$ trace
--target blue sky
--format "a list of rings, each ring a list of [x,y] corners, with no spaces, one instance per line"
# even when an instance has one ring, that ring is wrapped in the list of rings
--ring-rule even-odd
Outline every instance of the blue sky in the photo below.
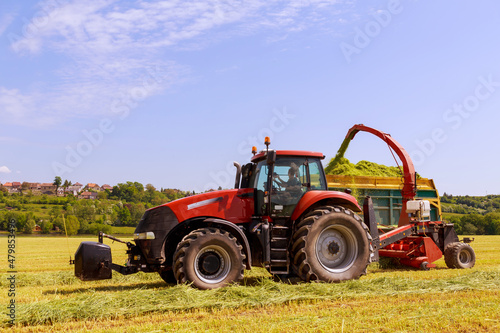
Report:
[[[248,162],[253,144],[263,149],[263,136],[270,135],[273,148],[321,151],[330,159],[334,156],[348,129],[358,122],[390,133],[413,157],[417,170],[422,176],[434,179],[440,192],[475,195],[500,194],[500,178],[497,174],[500,108],[500,3],[493,1],[292,1],[78,1],[52,0],[48,1],[3,1],[0,5],[0,181],[28,181],[51,182],[56,175],[72,181],[115,184],[131,180],[160,187],[199,191],[217,186],[231,187],[235,171],[231,161]],[[346,155],[353,163],[363,159],[395,166],[387,146],[375,137],[361,132],[351,144]]]

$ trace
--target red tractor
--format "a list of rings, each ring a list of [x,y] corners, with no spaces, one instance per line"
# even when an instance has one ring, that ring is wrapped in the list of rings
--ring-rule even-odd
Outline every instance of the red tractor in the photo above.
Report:
[[[402,161],[404,170],[403,207],[398,228],[386,233],[379,233],[371,199],[366,197],[363,211],[354,197],[347,193],[328,190],[322,162],[325,156],[318,152],[269,149],[270,141],[266,138],[266,149],[258,153],[254,146],[251,162],[242,166],[235,162],[236,170],[235,188],[196,195],[173,201],[146,211],[134,232],[134,244],[100,233],[99,242],[82,242],[75,255],[75,275],[83,280],[97,280],[111,278],[112,269],[126,275],[140,272],[158,272],[167,283],[190,283],[201,289],[218,288],[241,280],[245,269],[249,269],[253,266],[264,267],[273,275],[295,275],[306,281],[322,281],[333,282],[356,279],[365,274],[367,266],[382,256],[398,258],[401,263],[426,270],[444,254],[448,267],[466,268],[474,266],[476,254],[468,244],[460,242],[452,224],[427,220],[428,202],[413,199],[416,193],[415,173],[412,162],[405,150],[389,135],[362,125],[355,125],[347,134],[346,141],[350,141],[358,131],[366,131],[379,136],[395,151]],[[104,237],[125,243],[128,248],[128,259],[125,267],[112,263],[110,247],[102,243]],[[363,213],[363,220],[357,213]]]

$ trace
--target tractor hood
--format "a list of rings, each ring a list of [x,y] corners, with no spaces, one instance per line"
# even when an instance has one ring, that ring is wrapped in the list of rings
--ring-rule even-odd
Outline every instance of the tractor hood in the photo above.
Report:
[[[249,222],[254,212],[254,194],[253,189],[234,189],[206,193],[183,198],[150,209],[145,212],[135,231],[138,237],[145,237],[135,239],[136,244],[140,247],[148,262],[156,264],[161,264],[165,259],[162,250],[168,234],[180,223],[192,219],[216,218],[232,222],[236,224]],[[155,234],[153,238],[147,238],[149,233]]]
[[[254,190],[248,189],[235,189],[209,192],[179,199],[165,204],[159,207],[166,206],[170,208],[180,222],[197,217],[213,217],[222,219],[236,223],[245,223],[250,221],[251,217],[254,213]]]

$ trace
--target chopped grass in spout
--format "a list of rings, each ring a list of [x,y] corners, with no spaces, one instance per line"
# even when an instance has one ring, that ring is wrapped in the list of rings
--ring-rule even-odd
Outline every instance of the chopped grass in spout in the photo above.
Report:
[[[325,169],[325,173],[331,175],[361,176],[391,177],[403,177],[402,171],[399,167],[387,166],[364,160],[360,161],[356,164],[351,163],[348,159],[344,157],[346,151],[352,138],[346,137],[336,154],[334,158],[331,159]],[[421,178],[417,173],[417,179]]]
[[[347,162],[350,162],[346,159],[344,159],[344,154],[348,147],[351,140],[350,138],[345,138],[341,146],[337,152],[335,157],[331,159],[328,165],[325,170],[326,174],[338,174],[336,173],[331,173],[331,172],[337,165],[345,163],[342,161],[347,160]]]
[[[335,161],[336,158],[332,159],[328,165],[325,170],[327,174],[336,175],[361,176],[395,177],[402,177],[403,175],[398,167],[391,166],[387,166],[364,160],[360,161],[356,164],[351,163],[347,158],[343,157]]]

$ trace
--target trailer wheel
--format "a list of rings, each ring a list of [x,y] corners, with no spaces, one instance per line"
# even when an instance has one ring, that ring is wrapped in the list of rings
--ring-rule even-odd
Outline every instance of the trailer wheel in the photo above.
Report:
[[[472,268],[475,264],[476,256],[475,258],[475,253],[471,246],[465,243],[458,242],[454,242],[447,245],[444,252],[444,256],[446,265],[450,268],[460,268],[458,269]]]
[[[373,250],[370,244],[371,237],[366,226],[357,215],[350,210],[339,206],[317,208],[299,222],[293,235],[292,256],[292,266],[294,271],[302,280],[307,281],[319,280],[329,282],[337,282],[345,280],[356,279],[365,274],[367,266],[370,262],[370,255]]]
[[[194,231],[185,236],[182,241],[178,244],[173,261],[173,270],[176,280],[180,283],[191,283],[196,287],[200,289],[212,289],[222,287],[234,282],[239,282],[243,277],[245,267],[244,262],[246,258],[242,247],[234,236],[224,230],[213,228],[202,228]]]
[[[420,269],[425,270],[423,271],[428,271],[431,269],[428,266],[429,263],[425,261],[420,264]]]

